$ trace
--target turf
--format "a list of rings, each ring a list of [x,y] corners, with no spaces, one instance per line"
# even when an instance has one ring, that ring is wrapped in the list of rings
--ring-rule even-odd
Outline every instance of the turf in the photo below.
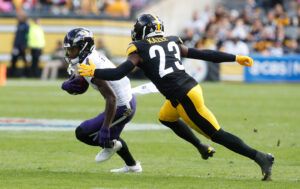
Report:
[[[272,182],[262,182],[259,167],[254,163],[246,158],[237,155],[218,145],[199,137],[214,146],[217,152],[212,160],[204,161],[191,145],[179,139],[170,130],[148,131],[125,131],[122,136],[127,142],[134,156],[141,161],[144,170],[143,174],[110,174],[109,169],[123,166],[123,162],[116,155],[109,161],[99,164],[94,163],[94,155],[98,152],[99,148],[86,146],[76,140],[72,131],[59,132],[0,131],[0,188],[12,189],[17,188],[27,189],[38,188],[75,188],[106,189],[134,189],[217,188],[227,189],[254,188],[300,188],[300,147],[299,143],[300,133],[300,89],[299,84],[290,85],[286,84],[254,84],[248,85],[233,83],[204,83],[202,85],[207,106],[213,111],[223,128],[239,136],[252,146],[263,151],[272,152],[276,157]],[[103,109],[104,105],[103,101],[95,91],[89,90],[86,94],[79,96],[70,96],[59,89],[60,82],[43,82],[23,80],[8,81],[8,86],[0,88],[0,117],[18,117],[59,119],[86,119],[96,115]],[[138,111],[133,121],[137,123],[157,123],[157,114],[164,99],[158,94],[138,96]],[[132,85],[138,85],[135,81]]]

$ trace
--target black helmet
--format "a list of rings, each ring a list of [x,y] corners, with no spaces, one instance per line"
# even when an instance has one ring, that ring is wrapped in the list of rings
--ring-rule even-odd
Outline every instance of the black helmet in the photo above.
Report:
[[[78,53],[77,57],[73,58],[70,58],[67,52],[66,50],[66,56],[65,61],[66,59],[67,63],[73,64],[82,63],[87,56],[91,53],[94,48],[94,40],[93,33],[87,29],[85,28],[75,28],[68,32],[64,38],[64,47],[65,49],[72,48],[78,48],[79,53]]]
[[[162,21],[156,16],[154,16],[150,14],[144,14],[140,16],[139,16],[137,20],[131,33],[132,40],[135,41],[144,39],[148,37],[159,36],[163,36],[164,34],[164,26]]]

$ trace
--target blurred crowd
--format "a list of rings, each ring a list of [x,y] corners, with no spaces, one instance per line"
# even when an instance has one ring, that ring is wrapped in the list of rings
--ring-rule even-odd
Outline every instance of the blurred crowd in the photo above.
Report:
[[[234,8],[229,8],[225,5],[219,4],[213,9],[207,5],[203,11],[197,11],[193,13],[193,18],[185,27],[181,35],[185,44],[192,47],[223,50],[221,51],[237,54],[258,54],[274,56],[280,56],[284,54],[300,54],[300,0],[278,1],[246,0],[242,7]],[[264,4],[264,2],[269,2],[268,4]]]
[[[150,0],[0,0],[0,13],[5,13],[18,12],[24,10],[28,13],[37,13],[41,16],[42,15],[66,15],[77,16],[100,16],[98,15],[114,17],[129,18],[134,15],[137,11],[146,6],[147,6]]]

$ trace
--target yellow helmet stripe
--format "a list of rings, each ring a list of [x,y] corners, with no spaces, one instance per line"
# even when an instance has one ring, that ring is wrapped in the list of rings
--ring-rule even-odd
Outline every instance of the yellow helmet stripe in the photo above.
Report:
[[[159,21],[157,16],[154,16],[155,19],[157,23],[157,30],[160,31],[161,31],[161,25]]]

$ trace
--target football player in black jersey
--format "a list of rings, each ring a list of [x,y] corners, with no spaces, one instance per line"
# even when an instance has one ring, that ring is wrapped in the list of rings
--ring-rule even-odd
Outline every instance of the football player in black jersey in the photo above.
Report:
[[[154,83],[157,88],[166,98],[166,100],[160,111],[159,120],[165,125],[171,128],[179,127],[186,124],[199,133],[216,142],[237,153],[253,160],[260,166],[263,174],[263,180],[271,180],[272,167],[274,160],[274,156],[268,153],[264,153],[252,148],[246,144],[238,137],[225,131],[221,128],[214,115],[205,105],[200,85],[189,75],[185,71],[181,61],[181,57],[204,60],[216,63],[225,62],[236,62],[244,66],[252,66],[254,60],[247,56],[236,55],[210,50],[201,50],[184,46],[180,38],[175,36],[166,37],[164,34],[164,26],[161,20],[157,17],[150,14],[142,14],[137,20],[132,31],[132,41],[127,50],[127,60],[117,68],[109,69],[95,69],[95,65],[91,61],[89,65],[81,64],[79,68],[80,75],[85,76],[91,76],[106,80],[117,80],[125,76],[133,70],[136,66],[142,69],[147,77]],[[179,135],[181,131],[177,131]]]

